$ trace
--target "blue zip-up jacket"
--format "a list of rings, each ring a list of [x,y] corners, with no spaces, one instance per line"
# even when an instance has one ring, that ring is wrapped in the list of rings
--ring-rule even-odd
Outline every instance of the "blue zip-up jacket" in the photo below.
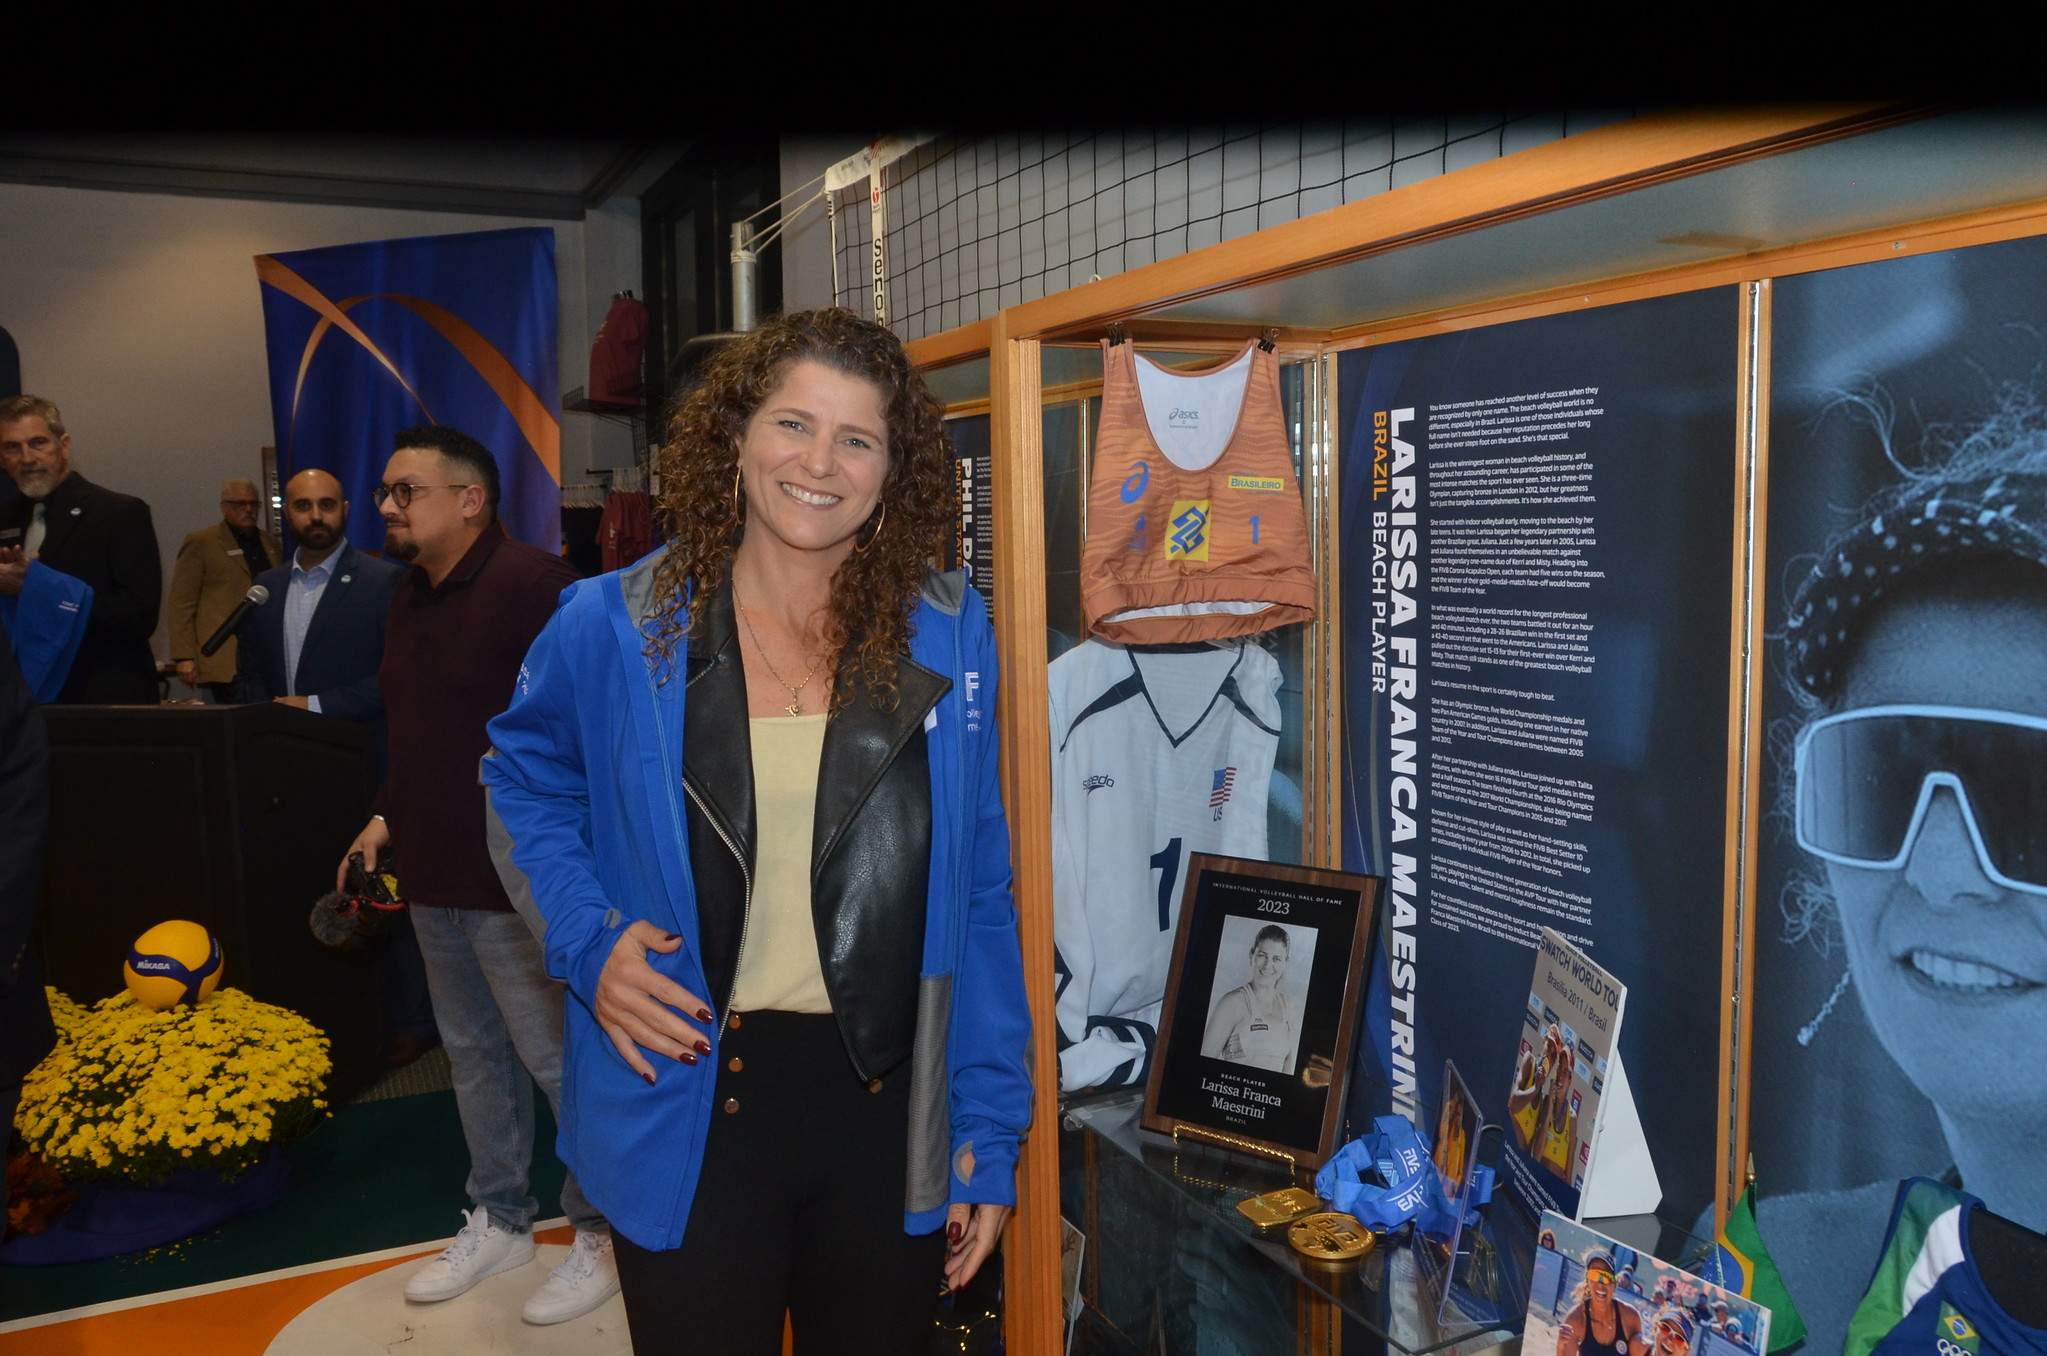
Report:
[[[36,700],[44,705],[55,701],[65,684],[85,634],[93,606],[95,592],[89,583],[37,562],[28,570],[19,596],[0,596],[0,623],[8,630],[23,674]]]
[[[707,1032],[713,1055],[692,1065],[664,1063],[650,1086],[623,1061],[593,1014],[597,980],[620,934],[642,918],[685,939],[674,953],[645,956],[655,969],[694,993],[706,994],[684,809],[682,645],[665,675],[646,657],[643,627],[653,612],[658,552],[626,569],[573,584],[529,651],[510,707],[488,725],[491,747],[481,763],[492,852],[512,901],[540,936],[548,972],[569,985],[558,1153],[614,1229],[645,1249],[673,1249],[682,1243],[708,1131],[722,1022]],[[905,1232],[931,1233],[954,1202],[1014,1204],[1017,1148],[1030,1120],[1029,1022],[1011,889],[1008,831],[999,789],[994,707],[997,658],[984,604],[958,572],[932,577],[913,614],[911,660],[952,680],[926,724],[932,812],[929,882],[911,1080]]]

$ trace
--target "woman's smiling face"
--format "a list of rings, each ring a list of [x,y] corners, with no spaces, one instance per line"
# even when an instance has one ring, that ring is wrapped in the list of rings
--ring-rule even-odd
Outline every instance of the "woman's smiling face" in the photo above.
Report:
[[[1903,865],[1894,871],[1828,863],[1826,868],[1862,1008],[1887,1052],[1936,1107],[1961,1114],[2047,1113],[2047,1062],[2038,1053],[2047,1036],[2047,898],[1999,887],[1984,873],[1953,790],[1939,787]],[[2047,598],[2018,596],[1959,598],[1928,592],[1902,597],[1871,620],[1848,667],[1841,710],[1899,703],[1986,708],[2047,717]]]
[[[1255,944],[1250,953],[1250,975],[1253,982],[1261,987],[1275,985],[1283,978],[1289,957],[1288,948],[1285,943],[1269,938]]]

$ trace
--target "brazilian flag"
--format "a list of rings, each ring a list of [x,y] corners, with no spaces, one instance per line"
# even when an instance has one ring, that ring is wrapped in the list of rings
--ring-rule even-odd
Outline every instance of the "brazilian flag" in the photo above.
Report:
[[[1758,1231],[1755,1216],[1755,1188],[1752,1181],[1718,1230],[1710,1280],[1771,1310],[1768,1351],[1776,1353],[1803,1341],[1808,1332]]]

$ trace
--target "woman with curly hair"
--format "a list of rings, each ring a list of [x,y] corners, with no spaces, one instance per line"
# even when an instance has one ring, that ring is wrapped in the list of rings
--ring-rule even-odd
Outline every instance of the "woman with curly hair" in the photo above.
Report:
[[[994,643],[982,601],[961,574],[932,574],[955,493],[937,407],[889,331],[836,308],[774,318],[721,353],[672,419],[660,464],[666,549],[630,567],[574,586],[532,649],[484,764],[494,852],[513,899],[541,935],[549,970],[569,985],[561,1155],[611,1221],[636,1351],[777,1352],[787,1309],[799,1351],[919,1350],[928,1345],[937,1295],[967,1283],[995,1247],[1015,1198],[1014,1161],[1030,1115],[1029,1032],[996,762]]]

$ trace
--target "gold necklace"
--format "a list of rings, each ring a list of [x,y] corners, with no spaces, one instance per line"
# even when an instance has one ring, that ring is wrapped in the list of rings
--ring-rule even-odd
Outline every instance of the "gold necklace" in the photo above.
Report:
[[[791,702],[784,708],[791,717],[800,715],[800,693],[808,684],[814,676],[822,662],[821,658],[815,662],[799,684],[790,685],[775,667],[757,633],[743,604],[739,602],[735,588],[734,601],[741,618],[759,653],[776,682],[789,691]]]

